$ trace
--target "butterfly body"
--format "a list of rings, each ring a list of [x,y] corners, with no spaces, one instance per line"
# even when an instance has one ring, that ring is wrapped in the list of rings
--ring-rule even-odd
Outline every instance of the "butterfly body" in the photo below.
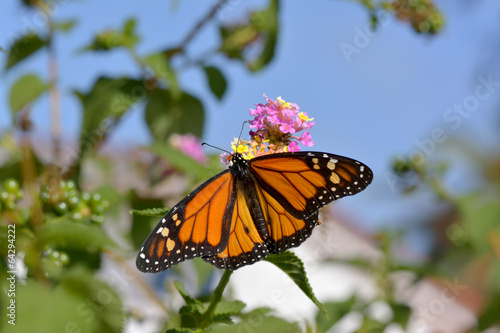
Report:
[[[162,219],[148,237],[141,248],[136,263],[138,268],[145,272],[159,272],[185,260],[199,257],[219,268],[234,269],[257,262],[272,253],[281,253],[304,242],[311,234],[314,227],[319,224],[318,212],[321,207],[341,197],[357,193],[364,189],[371,181],[373,176],[371,171],[366,165],[352,159],[332,154],[312,152],[301,152],[297,153],[279,153],[261,156],[246,161],[241,154],[236,153],[231,156],[230,167],[202,184],[169,211]]]

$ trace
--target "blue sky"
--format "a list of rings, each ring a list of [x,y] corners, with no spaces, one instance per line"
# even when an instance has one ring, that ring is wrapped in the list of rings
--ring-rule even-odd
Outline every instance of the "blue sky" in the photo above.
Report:
[[[465,116],[460,116],[460,126],[452,110],[454,105],[470,102],[482,80],[500,81],[500,71],[493,71],[493,59],[499,47],[494,42],[499,32],[500,4],[497,0],[465,1],[436,1],[447,17],[447,24],[443,32],[435,37],[419,36],[406,25],[391,17],[348,61],[339,46],[347,44],[355,46],[360,32],[367,28],[368,13],[356,3],[347,1],[316,0],[312,1],[282,1],[280,14],[281,28],[275,60],[262,73],[250,74],[237,62],[229,61],[222,57],[214,59],[214,64],[221,67],[229,82],[229,89],[220,103],[209,92],[202,71],[192,69],[183,72],[180,78],[182,88],[202,99],[206,108],[206,120],[203,140],[219,147],[228,147],[232,137],[238,135],[242,121],[249,119],[248,108],[264,101],[263,93],[273,98],[280,96],[287,101],[296,103],[316,119],[316,125],[311,132],[316,143],[314,149],[356,158],[371,166],[377,176],[372,190],[350,199],[347,206],[358,207],[355,214],[372,223],[386,222],[390,215],[372,201],[383,193],[387,201],[400,200],[384,179],[392,156],[418,151],[419,143],[432,141],[440,146],[431,136],[435,128],[442,129],[445,136],[460,135],[481,146],[491,146],[498,128],[493,126],[495,108],[500,100],[500,88],[496,87]],[[65,142],[73,142],[78,138],[81,112],[78,102],[69,92],[73,89],[88,90],[98,75],[136,75],[139,69],[123,50],[105,54],[76,54],[77,50],[91,41],[94,34],[107,28],[119,28],[127,17],[136,17],[138,33],[143,38],[139,45],[140,54],[145,55],[179,42],[216,1],[177,1],[88,1],[57,1],[56,20],[79,18],[78,25],[69,33],[56,40],[62,93],[62,119]],[[40,18],[18,5],[18,0],[4,0],[0,12],[1,46],[7,49],[13,37],[30,26],[41,26]],[[6,129],[11,122],[8,101],[8,88],[21,73],[33,72],[47,78],[47,56],[39,54],[7,73],[3,72],[0,84],[0,129]],[[144,123],[142,111],[137,107],[123,122],[110,138],[110,144],[116,146],[132,146],[148,143],[150,138]],[[252,8],[258,8],[267,1],[229,1],[215,21],[230,22],[238,19]],[[48,98],[44,96],[34,106],[33,115],[37,136],[47,137],[50,124]],[[218,36],[216,25],[212,23],[193,42],[189,50],[194,54],[215,47]],[[372,206],[364,212],[357,212],[361,203],[368,205]],[[6,56],[2,54],[0,60],[3,66]]]

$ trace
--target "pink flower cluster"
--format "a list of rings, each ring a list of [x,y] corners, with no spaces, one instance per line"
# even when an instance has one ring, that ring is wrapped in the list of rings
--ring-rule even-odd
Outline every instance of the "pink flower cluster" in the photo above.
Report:
[[[206,163],[207,159],[202,149],[199,138],[192,134],[188,133],[186,134],[173,134],[169,137],[169,141],[171,145],[175,148],[179,150],[186,155],[192,158],[202,164]]]
[[[299,136],[293,135],[297,132],[310,129],[315,123],[312,118],[308,117],[307,113],[299,111],[298,105],[294,103],[287,103],[279,97],[275,100],[271,99],[264,95],[267,102],[265,105],[261,104],[257,104],[255,109],[250,109],[250,115],[256,117],[250,123],[250,134],[253,140],[257,137],[264,141],[269,140],[270,143],[280,145],[284,144],[288,147],[287,151],[299,151],[298,140],[305,146],[314,146],[310,132],[306,131]]]
[[[301,136],[292,136],[298,131],[310,129],[315,123],[312,118],[309,118],[306,112],[299,112],[299,108],[297,104],[293,103],[287,103],[279,97],[275,100],[269,98],[264,94],[267,102],[265,105],[261,104],[257,104],[255,109],[250,109],[250,115],[256,117],[250,123],[250,128],[254,130],[249,132],[252,138],[258,137],[263,140],[267,140],[285,143],[288,140],[288,151],[296,151],[301,150],[297,142],[291,139],[299,140],[304,146],[313,146],[314,143],[308,130],[303,132]]]
[[[308,130],[315,124],[313,118],[309,118],[306,112],[299,112],[299,107],[294,103],[288,103],[279,97],[275,100],[271,99],[264,95],[266,99],[266,104],[257,104],[255,109],[250,109],[250,115],[255,117],[249,122],[251,141],[234,139],[231,146],[233,151],[241,154],[248,159],[267,154],[283,152],[295,152],[300,151],[299,142],[306,146],[313,146],[314,142]],[[228,162],[227,154],[221,155],[221,161]],[[305,130],[300,136],[296,133]]]

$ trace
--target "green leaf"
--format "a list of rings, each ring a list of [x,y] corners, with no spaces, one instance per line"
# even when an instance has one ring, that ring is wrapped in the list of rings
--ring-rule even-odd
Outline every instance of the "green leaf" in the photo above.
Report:
[[[40,238],[47,244],[51,244],[62,249],[83,250],[89,252],[97,252],[106,246],[112,245],[113,243],[102,230],[102,228],[96,225],[79,223],[71,221],[62,221],[55,223],[51,223],[43,225],[40,231]]]
[[[309,298],[310,298],[323,314],[327,315],[326,311],[322,303],[318,300],[314,294],[307,278],[303,263],[295,254],[289,251],[287,251],[282,253],[268,256],[264,260],[272,263],[286,273],[305,294]]]
[[[167,208],[149,208],[145,209],[139,210],[134,209],[130,210],[131,214],[136,215],[154,217],[162,217],[171,209]]]
[[[407,305],[390,302],[389,305],[391,308],[393,312],[393,317],[392,322],[398,323],[405,330],[411,315],[411,308]]]
[[[178,281],[174,281],[174,286],[185,301],[186,305],[190,305],[194,304],[196,305],[200,305],[203,303],[202,302],[190,296],[185,289],[184,285],[182,282]]]
[[[268,7],[262,10],[253,12],[249,15],[250,18],[248,22],[244,22],[237,24],[222,26],[219,29],[222,41],[220,51],[230,58],[236,58],[244,61],[247,68],[253,72],[259,71],[272,61],[274,57],[276,44],[277,43],[279,28],[279,0],[271,0]]]
[[[329,331],[332,326],[333,326],[347,314],[351,311],[352,307],[356,304],[355,298],[351,296],[351,298],[345,301],[341,302],[326,302],[324,305],[327,315],[326,317],[324,314],[318,313],[316,317],[316,333],[325,333]]]
[[[230,301],[226,300],[222,300],[217,306],[214,312],[215,316],[236,315],[240,313],[246,306],[247,305],[243,302],[238,300]]]
[[[500,293],[497,293],[490,296],[489,304],[487,304],[486,308],[482,312],[478,318],[478,327],[479,331],[484,331],[488,328],[490,328],[496,325],[500,324],[500,319],[498,315],[500,312]]]
[[[154,154],[163,158],[171,165],[178,170],[179,170],[188,175],[193,176],[197,180],[202,180],[208,177],[207,169],[198,162],[189,156],[178,150],[169,145],[157,142],[153,144],[149,147],[147,149],[154,153]]]
[[[112,29],[107,30],[99,33],[95,36],[93,41],[87,46],[82,49],[82,51],[107,51],[122,47],[126,48],[131,49],[137,44],[140,39],[138,35],[135,34],[135,28],[136,22],[133,18],[126,21],[121,31]]]
[[[15,326],[7,323],[10,318],[4,314],[0,324],[0,328],[4,333],[19,332],[58,332],[77,331],[83,333],[99,332],[99,325],[98,321],[92,320],[87,320],[86,313],[82,316],[81,305],[86,303],[86,299],[73,294],[60,286],[51,287],[44,284],[35,284],[32,279],[27,279],[26,284],[17,283],[16,286],[15,298],[10,298],[15,300]]]
[[[72,20],[69,20],[58,22],[55,23],[55,28],[63,32],[67,32],[71,31],[74,26],[75,26],[77,22],[75,19],[70,19]]]
[[[174,98],[169,90],[158,88],[150,92],[145,110],[145,116],[146,122],[155,141],[160,142],[165,142],[168,137],[174,133],[184,134],[191,133],[199,137],[202,136],[204,121],[204,108],[202,103],[195,97],[183,92],[179,98]]]
[[[249,69],[253,72],[259,71],[272,61],[274,57],[278,37],[279,23],[279,0],[271,0],[267,9],[257,12],[251,14],[251,19],[258,28],[260,32],[261,38],[263,41],[263,45],[261,53],[257,57],[257,58],[248,64]]]
[[[287,321],[283,319],[270,315],[268,309],[263,308],[259,308],[240,316],[241,320],[235,325],[227,325],[218,323],[209,326],[205,331],[207,333],[219,333],[242,332],[256,332],[263,333],[288,332],[293,333],[304,332],[297,323]]]
[[[116,291],[106,283],[96,277],[94,271],[90,270],[83,266],[75,266],[67,270],[61,281],[61,285],[70,293],[79,297],[82,301],[72,310],[87,322],[95,322],[98,328],[92,332],[121,332],[124,324],[125,317],[123,311],[123,306]]]
[[[132,217],[132,229],[130,233],[135,249],[139,249],[142,244],[151,231],[154,227],[159,221],[159,217],[137,215],[133,214]],[[156,199],[144,198],[139,196],[132,190],[129,196],[129,206],[136,210],[143,210],[147,209],[160,207],[164,205],[163,201]]]
[[[18,112],[23,109],[26,105],[32,102],[37,98],[44,92],[48,90],[49,84],[42,81],[37,75],[33,74],[26,74],[18,79],[12,86],[10,92],[10,106],[13,116]]]
[[[497,222],[500,221],[500,207],[497,200],[481,193],[474,193],[462,197],[457,200],[457,204],[458,208],[466,234],[474,249],[479,253],[489,252],[491,249],[489,242],[484,241],[493,231],[500,232],[500,224]]]
[[[6,70],[11,68],[18,63],[33,54],[44,46],[47,42],[41,39],[37,34],[33,33],[28,33],[15,41],[11,47],[7,61],[6,66]]]
[[[143,81],[125,77],[115,78],[100,77],[94,84],[91,90],[86,94],[79,92],[74,92],[80,99],[83,109],[83,117],[80,142],[80,156],[86,153],[105,138],[112,126],[116,124],[125,113],[128,110],[141,98],[144,91]]]
[[[213,66],[207,66],[203,67],[205,74],[207,78],[210,89],[217,99],[221,100],[226,90],[227,86],[227,82],[221,71],[217,68]]]
[[[164,79],[166,83],[167,83],[172,95],[175,97],[179,97],[181,94],[180,89],[178,83],[177,76],[174,69],[170,66],[168,58],[165,52],[151,54],[144,58],[143,60],[149,67],[154,73],[157,78]]]

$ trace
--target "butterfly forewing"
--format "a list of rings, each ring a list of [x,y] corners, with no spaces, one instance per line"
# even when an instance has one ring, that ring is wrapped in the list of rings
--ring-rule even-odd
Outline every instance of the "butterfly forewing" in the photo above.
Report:
[[[337,155],[315,152],[299,152],[295,153],[286,153],[267,155],[250,160],[250,168],[260,186],[285,208],[287,212],[299,219],[308,219],[322,207],[331,202],[342,197],[355,194],[363,190],[371,182],[373,175],[370,169],[359,161]]]
[[[197,257],[214,255],[222,251],[226,248],[229,238],[229,231],[235,198],[234,178],[226,170],[201,185],[168,212],[160,221],[143,244],[137,257],[136,264],[139,269],[144,272],[158,272],[164,270],[177,263]]]

